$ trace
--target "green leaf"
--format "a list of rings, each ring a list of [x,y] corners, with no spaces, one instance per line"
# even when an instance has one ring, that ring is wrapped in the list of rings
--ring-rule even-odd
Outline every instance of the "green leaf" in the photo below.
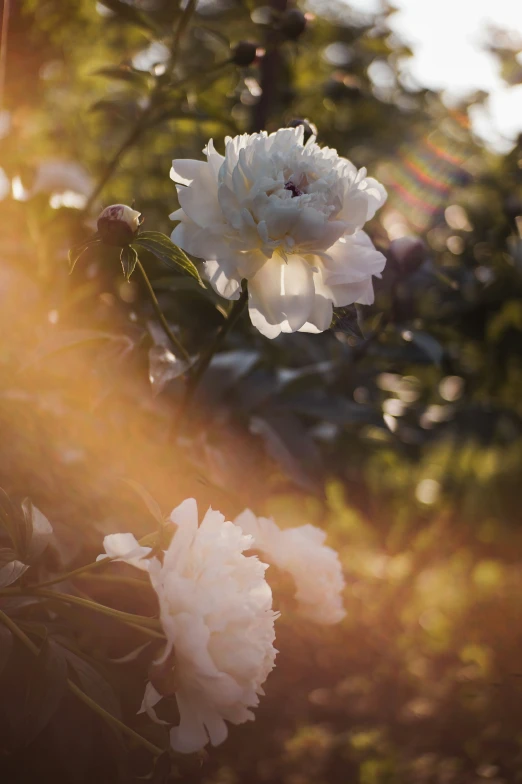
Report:
[[[109,713],[116,718],[121,718],[121,713],[120,704],[117,696],[111,685],[108,682],[90,663],[66,648],[61,649],[70,668],[75,675],[75,679],[82,690],[88,696]]]
[[[141,498],[154,519],[161,527],[164,523],[164,516],[161,511],[159,505],[146,489],[139,483],[129,478],[124,478],[123,481],[137,493]]]
[[[23,720],[23,735],[24,745],[28,746],[46,726],[58,708],[66,686],[67,667],[62,649],[53,642],[46,638],[35,661],[27,684]]]
[[[151,232],[140,232],[134,241],[133,245],[137,245],[152,253],[161,261],[168,266],[186,274],[190,275],[203,285],[200,275],[196,267],[183,250],[178,247],[165,235],[159,232]]]
[[[122,266],[125,279],[128,281],[133,273],[138,260],[138,255],[135,249],[130,246],[124,246],[121,250],[120,259]]]
[[[101,241],[97,238],[91,238],[91,239],[80,245],[74,248],[70,249],[68,254],[69,264],[69,268],[70,274],[72,273],[78,260],[83,254],[87,250],[92,246],[99,244]]]
[[[0,673],[3,671],[8,661],[13,645],[13,638],[10,629],[0,623]]]

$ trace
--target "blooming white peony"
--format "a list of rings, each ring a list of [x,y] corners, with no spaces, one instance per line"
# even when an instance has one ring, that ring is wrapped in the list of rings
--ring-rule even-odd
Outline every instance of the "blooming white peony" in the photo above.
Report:
[[[248,508],[236,518],[235,523],[246,533],[253,537],[255,549],[261,551],[270,562],[291,575],[295,583],[299,612],[304,616],[318,623],[328,625],[338,623],[345,615],[342,599],[342,594],[345,584],[339,559],[337,552],[324,544],[326,533],[318,527],[308,524],[298,527],[281,530],[272,519],[257,517]]]
[[[304,331],[318,333],[329,328],[332,318],[332,307],[356,303],[371,304],[374,300],[372,275],[380,276],[385,264],[385,258],[361,229],[386,199],[385,188],[332,149],[318,147],[313,136],[305,144],[303,125],[296,128],[285,128],[269,135],[265,132],[226,139],[225,157],[217,153],[211,139],[205,149],[207,161],[174,160],[170,177],[176,182],[181,208],[170,216],[179,222],[172,234],[172,241],[186,251],[205,260],[205,273],[215,290],[229,300],[239,299],[242,278],[248,279],[249,309],[252,322],[266,337],[273,338],[283,332]]]
[[[243,551],[252,547],[251,538],[217,512],[209,509],[199,527],[196,500],[188,499],[173,511],[170,519],[178,527],[162,561],[155,557],[143,561],[159,600],[161,622],[167,639],[167,648],[158,663],[174,660],[175,692],[180,715],[180,725],[171,729],[171,744],[174,750],[189,753],[202,749],[210,739],[213,746],[223,742],[227,736],[226,721],[238,724],[254,718],[251,708],[257,706],[263,683],[274,666],[276,651],[273,645],[275,637],[271,590],[265,579],[266,566],[255,557],[243,555]],[[141,708],[153,716],[153,708],[162,696],[149,684]],[[122,539],[116,540],[106,537],[107,550],[122,559]],[[138,543],[128,539],[129,563],[135,561]]]

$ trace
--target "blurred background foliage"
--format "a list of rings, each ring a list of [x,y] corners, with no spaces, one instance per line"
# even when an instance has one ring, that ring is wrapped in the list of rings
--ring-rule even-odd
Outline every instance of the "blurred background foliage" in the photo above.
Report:
[[[4,95],[0,121],[1,209],[0,256],[0,485],[14,498],[29,495],[53,523],[57,540],[47,568],[75,566],[98,554],[103,534],[113,531],[149,532],[152,522],[122,476],[139,481],[167,512],[189,494],[231,516],[248,506],[289,526],[312,522],[328,530],[330,543],[339,549],[347,576],[347,621],[326,633],[297,622],[288,596],[279,592],[278,661],[253,724],[232,729],[228,743],[183,770],[183,780],[223,784],[246,782],[397,784],[505,784],[522,780],[522,638],[520,481],[522,461],[522,142],[503,158],[480,146],[470,132],[467,110],[481,95],[448,109],[438,94],[403,82],[397,64],[409,51],[387,26],[392,7],[367,18],[343,2],[312,2],[300,9],[285,0],[200,0],[181,9],[171,0],[75,0],[24,0],[11,6]],[[117,257],[108,249],[88,251],[69,277],[66,250],[92,233],[95,216],[105,204],[134,201],[150,229],[171,232],[168,216],[178,205],[168,176],[171,158],[198,157],[210,136],[222,152],[224,135],[281,127],[297,117],[316,123],[320,142],[333,147],[387,185],[389,200],[368,231],[389,260],[373,306],[340,312],[330,332],[317,336],[289,335],[267,342],[244,318],[214,361],[180,432],[175,419],[183,384],[138,280],[124,282]],[[6,760],[7,781],[46,780],[60,782],[114,781],[119,771],[102,761],[124,753],[82,706],[64,705],[30,746]],[[202,350],[222,322],[227,304],[150,258],[143,258],[165,313],[194,354]],[[128,670],[113,677],[127,688],[124,709],[132,725],[141,695]],[[511,84],[522,78],[500,38],[491,44]],[[245,65],[240,41],[255,43],[261,56]],[[30,623],[32,607],[16,610]],[[89,649],[89,630],[76,641]],[[15,666],[30,667],[21,655]]]

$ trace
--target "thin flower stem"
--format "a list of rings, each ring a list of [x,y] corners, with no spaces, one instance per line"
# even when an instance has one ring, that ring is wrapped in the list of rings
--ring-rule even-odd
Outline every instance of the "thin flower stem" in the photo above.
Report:
[[[116,170],[123,156],[138,140],[147,126],[146,121],[148,117],[148,111],[143,113],[115,153],[107,165],[103,174],[89,197],[85,206],[85,212],[88,213],[101,192]]]
[[[192,375],[187,384],[184,397],[179,408],[177,419],[172,432],[174,441],[180,431],[184,416],[186,415],[192,403],[195,392],[200,382],[212,359],[225,340],[227,336],[238,321],[244,309],[248,299],[248,292],[245,284],[239,299],[235,301],[227,319],[221,327],[206,353],[203,356]]]
[[[92,562],[46,581],[30,586],[34,590],[45,588],[76,577],[89,571],[93,571],[110,563],[115,559],[108,557]],[[157,532],[146,535],[139,540],[139,544],[143,546],[155,544],[157,537]]]
[[[108,712],[86,694],[68,677],[67,682],[68,687],[72,693],[106,721],[116,727],[122,732],[147,749],[155,756],[161,755],[164,751],[152,743]],[[0,610],[0,621],[30,650],[33,655],[38,656],[41,650],[30,639],[25,633],[10,617]]]
[[[6,614],[0,610],[0,620],[31,652],[35,655],[39,655],[39,649],[13,620]]]
[[[0,43],[0,111],[3,111],[6,72],[8,35],[10,8],[10,0],[4,0],[2,16],[2,23]]]
[[[105,710],[80,689],[72,680],[67,679],[68,686],[71,692],[95,712],[126,735],[134,740],[138,743],[143,746],[155,756],[160,756],[164,751]]]
[[[77,605],[95,611],[135,625],[149,629],[161,629],[161,624],[157,619],[146,616],[142,616],[117,610],[98,603],[92,600],[83,598],[68,594],[63,594],[43,589],[30,590],[30,594]]]
[[[175,66],[177,58],[179,54],[180,42],[194,12],[195,12],[198,0],[190,0],[182,13],[175,33],[171,49],[171,57],[169,65],[171,69]]]
[[[187,386],[188,397],[192,397],[201,379],[206,371],[214,356],[224,342],[226,338],[239,319],[244,309],[248,299],[248,293],[246,287],[242,291],[239,299],[235,301],[233,306],[226,320],[218,332],[213,342],[197,366],[190,381]]]
[[[190,356],[184,347],[172,332],[164,315],[160,307],[151,283],[145,270],[141,262],[138,259],[137,265],[147,288],[153,307],[165,333],[171,342],[176,351],[180,353],[187,362],[191,362]]]

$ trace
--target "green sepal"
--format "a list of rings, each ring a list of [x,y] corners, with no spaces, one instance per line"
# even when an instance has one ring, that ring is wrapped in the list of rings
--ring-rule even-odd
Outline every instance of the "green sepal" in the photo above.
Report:
[[[202,280],[196,267],[181,248],[177,246],[165,235],[159,232],[148,231],[139,233],[133,242],[133,245],[137,245],[150,252],[154,255],[162,262],[168,266],[193,277],[203,286]]]
[[[100,244],[101,240],[99,238],[97,234],[88,240],[80,245],[74,247],[70,249],[68,253],[69,267],[69,273],[72,274],[76,264],[79,259],[88,248],[94,245]]]
[[[125,279],[129,281],[138,261],[138,255],[136,251],[131,245],[122,247],[120,255],[120,259],[122,266]]]

